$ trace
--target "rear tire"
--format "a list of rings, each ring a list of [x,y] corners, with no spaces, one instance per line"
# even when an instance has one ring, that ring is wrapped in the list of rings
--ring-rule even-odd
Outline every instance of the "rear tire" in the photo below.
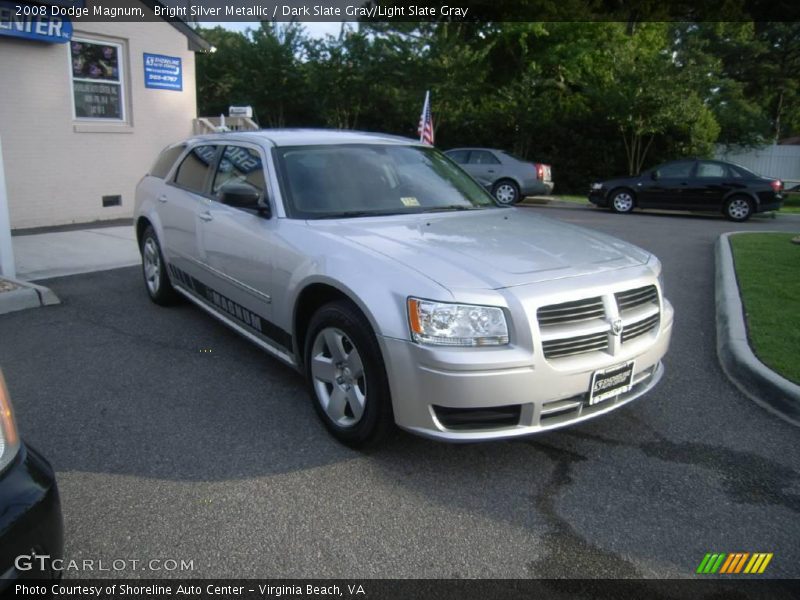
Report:
[[[382,354],[373,331],[366,319],[352,304],[346,301],[335,301],[320,308],[311,319],[305,343],[305,369],[314,408],[328,431],[341,443],[355,448],[379,443],[384,439],[394,424],[389,386]]]
[[[736,196],[729,199],[726,203],[724,209],[724,213],[727,219],[736,222],[743,222],[749,219],[753,212],[753,205],[750,199],[743,196]]]
[[[178,295],[171,284],[158,239],[152,226],[148,226],[142,235],[140,249],[142,260],[142,271],[146,289],[150,298],[154,303],[164,306],[174,304],[178,299]]]
[[[492,194],[499,203],[503,205],[512,205],[517,203],[520,199],[520,189],[514,181],[508,179],[504,179],[495,183],[492,189]]]
[[[610,197],[609,205],[612,211],[621,214],[627,214],[631,212],[635,206],[635,199],[633,194],[630,190],[624,189],[613,190]]]

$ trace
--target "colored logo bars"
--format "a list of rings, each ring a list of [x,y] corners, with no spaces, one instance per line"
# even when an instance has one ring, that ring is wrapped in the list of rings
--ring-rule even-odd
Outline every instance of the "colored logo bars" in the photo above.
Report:
[[[727,554],[723,553],[707,553],[696,570],[698,574],[759,574],[764,573],[767,566],[773,557],[773,553],[731,553]]]

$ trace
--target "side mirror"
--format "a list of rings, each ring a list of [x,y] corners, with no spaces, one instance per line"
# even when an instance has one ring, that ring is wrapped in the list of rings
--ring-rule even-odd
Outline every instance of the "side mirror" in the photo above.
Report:
[[[660,176],[657,170],[655,170],[650,173],[650,178],[655,181],[656,180],[658,180]]]
[[[230,183],[222,187],[218,194],[218,198],[221,203],[238,208],[257,209],[262,213],[266,212],[269,216],[269,206],[260,204],[262,197],[261,192],[251,186],[244,183]]]

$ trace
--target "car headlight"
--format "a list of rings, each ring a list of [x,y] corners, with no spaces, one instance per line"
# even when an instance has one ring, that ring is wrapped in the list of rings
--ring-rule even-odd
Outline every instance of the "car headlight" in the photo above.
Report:
[[[648,266],[654,273],[656,275],[661,292],[662,298],[664,295],[664,279],[662,265],[659,259],[655,256],[651,255],[647,262]]]
[[[602,189],[603,185],[602,183],[592,183],[591,186],[591,190],[595,191],[600,190]]]
[[[19,450],[20,443],[8,392],[1,371],[0,373],[0,473],[11,463]]]
[[[415,342],[436,345],[461,346],[483,346],[508,344],[509,340],[507,323],[502,309],[498,307],[446,303],[414,298],[408,298],[408,315],[412,338]]]

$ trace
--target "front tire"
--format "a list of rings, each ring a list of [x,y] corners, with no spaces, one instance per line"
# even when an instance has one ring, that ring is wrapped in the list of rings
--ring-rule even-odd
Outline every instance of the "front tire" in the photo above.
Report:
[[[501,180],[494,184],[492,191],[492,194],[499,203],[503,205],[512,205],[517,203],[520,199],[520,190],[516,183],[510,180],[506,179],[505,180]]]
[[[311,319],[305,345],[305,366],[314,408],[328,430],[337,440],[351,447],[359,447],[380,442],[387,434],[394,422],[389,387],[381,351],[370,325],[359,311],[349,302],[337,301],[321,307]]]
[[[751,200],[742,196],[736,196],[727,201],[724,208],[724,215],[730,220],[736,222],[743,222],[749,219],[753,212],[753,206]]]
[[[142,257],[142,271],[146,289],[150,298],[154,303],[164,306],[173,304],[178,300],[178,296],[170,282],[158,239],[152,226],[148,226],[142,236],[140,250]]]
[[[612,211],[621,214],[626,214],[631,213],[635,205],[635,201],[632,191],[625,189],[619,189],[612,192],[610,199],[610,207]]]

